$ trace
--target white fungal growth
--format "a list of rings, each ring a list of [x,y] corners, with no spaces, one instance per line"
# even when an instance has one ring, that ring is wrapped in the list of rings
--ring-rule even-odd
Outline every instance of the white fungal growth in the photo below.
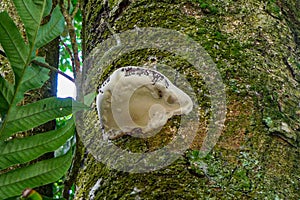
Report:
[[[90,200],[94,200],[95,198],[95,192],[100,188],[102,180],[102,178],[101,178],[99,179],[98,179],[94,186],[92,188],[89,193],[89,198]]]
[[[148,137],[164,126],[168,119],[175,115],[187,114],[192,110],[193,104],[191,98],[185,93],[170,82],[169,79],[162,74],[154,70],[138,67],[124,67],[116,70],[101,86],[97,98],[97,108],[100,120],[102,124],[104,131],[111,140],[122,135],[127,134],[133,135],[137,137]]]

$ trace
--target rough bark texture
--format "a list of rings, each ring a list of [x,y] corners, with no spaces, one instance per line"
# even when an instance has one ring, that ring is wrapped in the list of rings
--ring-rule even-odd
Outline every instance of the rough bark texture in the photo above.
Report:
[[[299,155],[300,133],[300,100],[299,21],[299,1],[293,0],[264,2],[256,0],[235,1],[229,0],[220,1],[202,0],[171,0],[155,1],[133,0],[107,1],[92,0],[84,2],[84,54],[88,55],[95,46],[112,35],[104,22],[109,23],[117,33],[138,27],[159,27],[173,29],[190,36],[194,40],[200,43],[210,55],[216,64],[222,76],[226,89],[228,110],[224,129],[218,143],[207,157],[201,161],[207,163],[207,168],[203,170],[196,167],[199,160],[190,155],[196,152],[204,127],[200,128],[197,141],[191,146],[191,150],[167,168],[149,173],[133,174],[115,171],[98,162],[90,155],[85,154],[76,182],[76,199],[89,199],[91,194],[97,199],[203,199],[207,198],[248,199],[299,199],[300,179]],[[171,67],[189,66],[174,56],[161,52],[144,50],[124,56],[97,74],[91,84],[101,84],[100,76],[106,76],[116,68],[128,65],[140,66],[148,62],[147,57],[155,55]],[[86,116],[86,133],[91,132],[98,119],[95,114]],[[143,149],[143,143],[124,137],[121,141],[137,149]],[[194,88],[204,87],[200,77],[195,76],[189,79]],[[198,98],[201,109],[209,109],[208,99],[200,94]],[[102,180],[95,191],[90,192],[98,180]],[[204,122],[209,116],[203,116]]]

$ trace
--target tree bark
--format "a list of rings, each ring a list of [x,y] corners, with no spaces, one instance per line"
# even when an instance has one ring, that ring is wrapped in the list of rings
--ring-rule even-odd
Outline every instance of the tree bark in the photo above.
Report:
[[[51,42],[44,47],[39,51],[41,51],[40,53],[45,56],[45,59],[48,64],[54,67],[58,68],[59,54],[59,38],[57,38]],[[56,72],[50,72],[49,77],[50,75],[50,78],[41,89],[39,89],[35,96],[36,100],[56,96],[57,90],[57,76]],[[37,133],[53,130],[56,128],[56,120],[52,120],[34,130],[32,134]],[[53,197],[53,183],[36,188],[36,189],[39,193],[48,197]],[[38,159],[39,161],[49,159],[54,157],[54,152],[51,152],[44,155]]]
[[[202,199],[207,198],[252,199],[299,199],[300,177],[299,157],[300,125],[300,101],[299,20],[299,3],[295,0],[262,2],[257,0],[239,1],[166,0],[160,1],[131,1],[127,0],[111,1],[100,1],[92,0],[83,2],[84,13],[83,30],[84,54],[86,59],[96,46],[111,36],[112,32],[121,33],[131,29],[138,29],[142,27],[157,27],[175,30],[189,36],[206,50],[216,64],[226,86],[227,110],[225,126],[217,144],[205,158],[197,160],[197,152],[200,148],[209,118],[209,114],[204,115],[195,139],[187,152],[170,165],[162,169],[146,173],[130,173],[113,170],[97,160],[83,148],[77,157],[82,157],[81,164],[75,183],[77,187],[75,199]],[[132,65],[142,66],[149,62],[149,57],[154,56],[160,61],[178,69],[182,66],[182,73],[189,73],[189,66],[174,55],[154,50],[139,50],[127,54],[94,74],[89,83],[95,88],[116,68]],[[126,136],[115,142],[124,146],[128,145],[139,152],[152,146],[156,139],[139,141]],[[94,114],[85,115],[84,123],[88,125],[82,129],[80,135],[89,135],[98,121],[96,110]],[[195,90],[207,91],[201,77],[196,74],[189,81]],[[210,100],[199,93],[198,99],[201,113],[210,109]],[[206,163],[206,168],[202,169],[197,166],[201,162]],[[173,118],[166,126],[172,123]],[[107,23],[113,28],[108,28]],[[169,129],[164,127],[164,132]],[[168,56],[169,60],[163,58]]]

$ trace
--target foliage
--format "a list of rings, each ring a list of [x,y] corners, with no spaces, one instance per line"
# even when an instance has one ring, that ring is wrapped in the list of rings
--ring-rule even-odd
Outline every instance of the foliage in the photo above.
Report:
[[[35,53],[37,49],[45,45],[61,34],[64,29],[64,19],[60,11],[59,7],[55,7],[51,13],[52,4],[51,0],[38,0],[32,1],[14,0],[15,7],[24,25],[26,32],[26,40],[23,39],[18,29],[6,11],[0,13],[0,43],[8,59],[14,74],[14,83],[8,82],[4,77],[0,76],[0,175],[0,199],[5,199],[11,197],[20,195],[25,188],[32,188],[54,182],[64,175],[70,166],[72,159],[72,152],[68,151],[65,155],[50,159],[32,163],[27,163],[48,152],[52,152],[65,143],[74,133],[75,127],[73,117],[63,126],[59,129],[31,136],[20,138],[13,137],[14,134],[30,130],[51,120],[68,115],[86,107],[80,103],[75,101],[70,98],[62,99],[54,97],[44,99],[23,105],[24,94],[28,91],[42,87],[49,78],[48,74],[49,70],[36,65],[33,61],[45,62],[43,58],[36,57]],[[41,25],[42,20],[47,16],[50,16],[48,23]]]

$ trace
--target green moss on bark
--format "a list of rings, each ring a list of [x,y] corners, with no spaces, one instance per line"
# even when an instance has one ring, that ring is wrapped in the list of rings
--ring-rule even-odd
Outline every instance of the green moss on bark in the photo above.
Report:
[[[112,33],[102,25],[104,21],[109,22],[116,33],[139,27],[159,27],[172,29],[188,35],[204,47],[216,64],[226,85],[228,111],[226,121],[226,125],[218,143],[211,153],[203,159],[197,157],[198,148],[202,146],[194,143],[191,150],[170,166],[164,169],[144,174],[130,174],[110,170],[104,165],[96,161],[90,155],[84,162],[84,167],[81,171],[76,182],[79,188],[77,198],[88,198],[88,193],[98,180],[102,178],[100,186],[95,192],[96,199],[108,198],[113,199],[133,199],[138,198],[145,199],[170,198],[174,199],[225,198],[229,199],[258,198],[280,198],[299,199],[299,180],[300,168],[298,163],[299,159],[300,123],[299,117],[300,113],[299,102],[300,97],[299,86],[299,63],[296,50],[297,45],[292,32],[277,4],[270,0],[265,4],[255,0],[249,1],[206,1],[202,0],[180,1],[146,1],[142,0],[124,4],[121,13],[96,21],[97,17],[101,14],[102,5],[92,7],[97,1],[90,1],[86,6],[87,15],[85,32],[88,52],[100,42],[108,38]],[[188,72],[188,79],[194,88],[204,90],[196,97],[201,103],[202,109],[209,110],[210,100],[204,95],[207,91],[201,77],[189,72],[190,66],[183,60],[166,52],[141,50],[126,54],[95,76],[94,84],[100,84],[114,69],[129,65],[143,65],[149,63],[148,56],[155,56],[163,63],[173,67],[181,72]],[[145,147],[143,141],[130,140],[126,137],[121,139],[126,148],[144,151]],[[92,131],[97,119],[96,115],[86,117],[91,125],[87,132]],[[210,116],[204,114],[202,120],[206,121]],[[114,1],[110,1],[110,5],[116,5]],[[171,119],[167,126],[173,123]]]

